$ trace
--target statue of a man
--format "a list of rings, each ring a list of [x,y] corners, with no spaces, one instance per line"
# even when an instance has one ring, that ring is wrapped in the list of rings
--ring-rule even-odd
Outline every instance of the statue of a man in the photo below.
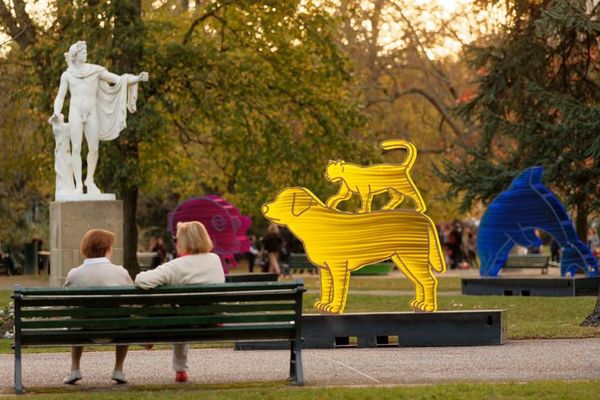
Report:
[[[69,156],[67,151],[56,152],[57,186],[57,196],[59,191],[58,184],[58,175],[66,176],[71,170],[76,184],[70,193],[65,193],[68,183],[60,186],[64,194],[83,194],[81,148],[84,134],[88,145],[87,166],[87,175],[85,180],[86,194],[100,194],[101,192],[94,182],[94,174],[98,160],[99,140],[114,140],[126,126],[127,109],[132,113],[136,111],[137,85],[139,81],[148,81],[148,72],[143,72],[138,75],[125,74],[121,76],[112,73],[102,66],[86,63],[87,53],[85,41],[79,41],[71,46],[65,56],[68,67],[61,77],[59,90],[55,100],[53,114],[49,121],[52,125],[55,133],[60,129],[68,130],[71,147]],[[61,112],[67,91],[71,92],[67,125],[63,122],[64,118]],[[70,174],[66,179],[72,181]],[[67,165],[60,173],[59,169]],[[62,160],[58,157],[71,158]]]

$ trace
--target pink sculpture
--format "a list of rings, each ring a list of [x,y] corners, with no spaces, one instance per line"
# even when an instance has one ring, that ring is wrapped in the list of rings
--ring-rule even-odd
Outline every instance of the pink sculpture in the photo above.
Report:
[[[191,198],[179,204],[168,216],[168,227],[172,235],[175,236],[177,222],[198,221],[204,224],[214,244],[213,252],[220,255],[226,275],[230,269],[237,266],[234,255],[248,252],[250,242],[246,231],[253,225],[250,217],[241,214],[237,208],[219,196],[215,195],[206,195],[208,196]]]

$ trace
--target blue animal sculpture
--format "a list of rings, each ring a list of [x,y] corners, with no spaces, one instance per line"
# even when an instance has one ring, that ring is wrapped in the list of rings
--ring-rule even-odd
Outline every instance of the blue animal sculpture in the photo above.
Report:
[[[480,276],[497,276],[499,271],[505,263],[511,249],[516,244],[526,247],[540,246],[542,242],[535,234],[534,229],[542,230],[551,235],[562,247],[561,276],[573,275],[580,269],[588,276],[598,276],[598,262],[587,246],[578,239],[572,222],[563,206],[554,194],[543,185],[541,180],[543,168],[538,166],[526,169],[519,176],[515,178],[508,189],[501,193],[492,201],[481,220],[477,244],[481,263]]]

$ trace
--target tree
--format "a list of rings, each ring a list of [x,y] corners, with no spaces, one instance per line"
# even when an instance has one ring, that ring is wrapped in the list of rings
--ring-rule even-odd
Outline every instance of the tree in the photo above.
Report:
[[[23,0],[1,0],[0,5],[0,24],[19,46],[23,61],[30,67],[31,79],[24,85],[30,92],[30,104],[38,110],[50,110],[54,91],[60,72],[65,67],[63,54],[69,45],[82,38],[90,41],[92,57],[97,59],[101,55],[103,65],[109,60],[108,66],[118,74],[137,69],[141,63],[144,35],[141,19],[141,0],[127,0],[106,3],[93,0],[69,2],[58,0],[54,3],[55,14],[50,16],[51,21],[36,20],[28,14]],[[102,155],[107,160],[101,160],[100,170],[105,171],[107,167],[120,166],[111,172],[119,179],[116,189],[123,199],[124,209],[124,263],[133,276],[137,271],[136,245],[137,237],[135,217],[135,208],[137,203],[138,167],[138,147],[144,132],[148,133],[147,124],[141,122],[144,112],[129,118],[127,131],[119,139],[116,144],[117,150],[109,153],[118,162],[111,162],[105,150]],[[103,43],[108,39],[112,45],[108,48],[99,49],[98,43]],[[38,112],[38,123],[46,117],[43,112]],[[27,113],[26,109],[19,112]]]
[[[170,11],[154,21],[162,28],[151,32],[153,45],[147,50],[149,63],[157,77],[149,97],[165,118],[168,135],[182,145],[174,148],[171,162],[180,163],[182,176],[171,180],[172,189],[192,194],[218,192],[257,221],[261,221],[260,205],[286,186],[306,186],[321,195],[334,190],[322,177],[328,159],[354,153],[362,161],[373,156],[373,143],[366,146],[354,140],[363,121],[358,111],[358,103],[349,97],[348,88],[352,79],[347,60],[336,45],[334,19],[311,2],[287,1],[246,1],[209,3],[191,12],[174,15]],[[160,39],[165,27],[174,35],[175,40],[165,41]]]
[[[468,81],[469,69],[451,53],[440,54],[440,50],[451,40],[458,44],[460,37],[457,25],[464,31],[465,27],[476,22],[481,28],[486,26],[485,20],[476,19],[468,9],[458,9],[453,12],[447,12],[439,5],[429,3],[417,4],[407,1],[371,0],[341,0],[335,8],[335,13],[339,18],[339,46],[349,55],[357,81],[353,89],[354,96],[361,101],[361,110],[368,120],[365,139],[373,143],[385,138],[398,137],[410,139],[420,152],[412,173],[428,205],[429,213],[434,219],[445,220],[457,218],[458,201],[441,200],[447,186],[433,172],[432,165],[439,165],[442,159],[453,154],[455,146],[473,133],[472,129],[450,111],[472,85]],[[400,162],[406,156],[398,150],[385,155],[385,162]]]
[[[135,253],[137,247],[136,209],[139,190],[175,191],[197,195],[217,191],[255,217],[260,217],[260,204],[286,185],[306,185],[319,194],[329,191],[321,175],[328,158],[355,153],[360,161],[373,155],[374,145],[364,146],[347,138],[364,122],[346,88],[352,80],[346,59],[336,46],[333,19],[312,2],[296,1],[215,1],[195,2],[195,8],[188,2],[127,0],[111,2],[93,0],[49,1],[47,20],[38,20],[28,14],[23,0],[0,0],[0,29],[14,38],[14,54],[25,67],[28,104],[36,109],[37,122],[42,127],[50,109],[55,88],[64,66],[63,52],[76,40],[87,39],[90,62],[101,63],[116,73],[149,70],[151,81],[142,87],[141,108],[128,118],[128,127],[116,141],[102,146],[97,175],[103,189],[114,190],[125,202],[125,265],[133,275],[137,269]]]
[[[598,46],[600,35],[599,9],[587,7],[585,1],[545,0],[537,2],[507,2],[507,22],[502,36],[481,41],[470,49],[469,56],[474,68],[478,72],[476,96],[458,109],[459,114],[481,131],[479,137],[462,145],[463,155],[444,163],[446,169],[440,173],[451,186],[451,195],[464,194],[463,208],[468,209],[476,200],[489,201],[505,188],[520,171],[533,165],[542,165],[545,169],[544,180],[576,215],[575,222],[578,235],[585,242],[589,214],[600,204],[600,73],[600,56]],[[583,324],[596,324],[600,323],[600,298],[595,311]]]
[[[451,186],[451,195],[464,194],[463,209],[468,209],[476,200],[489,201],[505,188],[522,169],[534,165],[541,165],[545,167],[544,181],[560,195],[567,207],[575,211],[577,233],[584,241],[589,213],[600,201],[600,187],[597,183],[600,177],[599,138],[600,62],[597,42],[600,37],[600,26],[597,7],[592,13],[586,13],[583,1],[547,0],[539,2],[509,2],[508,21],[502,37],[479,41],[468,53],[474,69],[478,71],[476,96],[458,109],[458,114],[477,127],[481,133],[476,139],[462,143],[462,155],[444,163],[443,177]]]
[[[51,168],[51,152],[47,150],[47,143],[33,134],[41,128],[37,122],[36,111],[31,109],[26,97],[19,88],[19,82],[27,78],[24,70],[14,63],[14,59],[0,60],[0,92],[6,94],[0,97],[0,146],[2,153],[0,160],[0,212],[2,219],[0,226],[0,238],[5,246],[15,247],[15,245],[29,241],[34,237],[44,237],[47,230],[47,218],[43,218],[46,201],[45,194],[51,184],[39,172],[47,167]]]

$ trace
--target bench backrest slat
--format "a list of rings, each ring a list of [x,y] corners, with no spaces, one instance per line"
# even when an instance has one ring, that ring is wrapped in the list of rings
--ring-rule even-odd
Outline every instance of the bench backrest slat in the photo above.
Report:
[[[160,315],[198,315],[212,313],[227,312],[231,313],[242,312],[269,312],[294,310],[294,303],[286,302],[263,302],[265,303],[247,304],[234,304],[230,303],[218,304],[210,304],[195,306],[184,306],[174,307],[169,304],[167,309],[161,306],[135,307],[113,307],[107,308],[103,307],[93,308],[79,307],[27,308],[22,310],[21,314],[23,319],[34,318],[45,318],[66,317],[81,318],[88,317],[127,316],[134,314],[139,314],[147,316]]]
[[[42,330],[62,328],[73,329],[99,330],[104,329],[135,329],[147,327],[172,327],[187,326],[196,324],[200,326],[208,324],[245,323],[276,322],[288,322],[292,320],[294,316],[293,312],[284,314],[248,314],[234,315],[224,314],[189,316],[162,316],[135,318],[139,315],[125,316],[118,318],[71,319],[73,318],[34,320],[23,321],[21,326],[23,330]]]
[[[541,268],[547,266],[549,261],[549,257],[544,255],[527,255],[525,256],[512,256],[507,259],[505,266],[517,268],[521,266],[525,267],[529,266],[534,267],[539,267]]]
[[[141,305],[169,304],[194,305],[211,304],[215,302],[241,302],[276,301],[294,300],[295,296],[295,292],[291,291],[272,291],[270,292],[210,293],[197,293],[191,294],[185,293],[179,294],[171,293],[163,295],[149,295],[139,294],[131,295],[127,294],[123,295],[73,295],[62,297],[56,296],[28,296],[23,298],[21,302],[21,307],[50,306],[75,306],[100,307],[130,305]]]
[[[127,343],[131,344],[156,343],[195,342],[241,340],[249,338],[267,340],[293,340],[295,329],[293,325],[285,324],[264,324],[244,325],[236,325],[217,327],[191,328],[182,328],[178,329],[168,328],[159,329],[115,330],[90,331],[84,330],[47,331],[43,334],[23,332],[23,345],[34,346],[41,346],[50,344],[55,345],[82,345]]]

